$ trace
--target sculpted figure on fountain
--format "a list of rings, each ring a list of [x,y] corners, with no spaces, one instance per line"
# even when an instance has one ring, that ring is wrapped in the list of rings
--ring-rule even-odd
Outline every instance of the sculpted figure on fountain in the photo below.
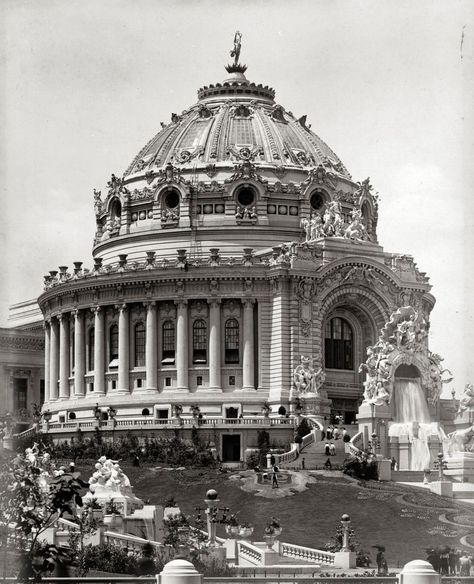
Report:
[[[428,324],[422,315],[410,306],[400,308],[392,314],[389,320],[381,331],[379,339],[375,345],[367,349],[367,361],[359,366],[359,372],[365,372],[367,377],[364,386],[364,402],[379,405],[384,403],[389,404],[392,396],[394,371],[393,366],[394,362],[408,364],[415,363],[420,371],[422,384],[428,403],[436,404],[442,391],[442,385],[451,381],[453,377],[446,377],[446,373],[451,375],[450,370],[442,368],[441,363],[443,359],[438,355],[429,351],[427,344]],[[474,406],[474,396],[472,396]]]
[[[465,410],[474,410],[474,387],[471,383],[466,384],[459,402],[457,414],[462,414]]]

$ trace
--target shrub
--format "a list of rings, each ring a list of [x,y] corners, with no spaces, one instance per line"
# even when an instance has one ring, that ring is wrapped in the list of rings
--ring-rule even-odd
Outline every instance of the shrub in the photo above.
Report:
[[[342,470],[346,475],[363,480],[378,480],[378,470],[376,460],[371,460],[364,456],[352,456],[344,460]]]

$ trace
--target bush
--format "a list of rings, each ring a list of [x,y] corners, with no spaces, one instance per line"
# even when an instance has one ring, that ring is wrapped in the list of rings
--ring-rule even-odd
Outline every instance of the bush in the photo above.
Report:
[[[311,428],[306,418],[302,418],[301,422],[300,423],[296,429],[296,435],[300,436],[302,438],[311,432]]]
[[[343,473],[355,478],[363,480],[378,480],[378,470],[376,460],[369,460],[365,457],[352,456],[344,460],[342,468]]]

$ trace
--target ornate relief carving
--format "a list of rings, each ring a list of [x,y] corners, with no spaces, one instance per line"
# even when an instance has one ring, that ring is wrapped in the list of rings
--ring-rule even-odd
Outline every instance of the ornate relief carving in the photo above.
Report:
[[[394,312],[381,331],[379,339],[375,345],[367,349],[367,361],[360,366],[359,372],[366,372],[364,398],[365,402],[381,405],[391,401],[395,371],[400,364],[415,364],[420,372],[422,386],[429,403],[436,404],[439,399],[443,384],[451,381],[452,377],[444,377],[446,373],[451,375],[450,371],[441,367],[442,358],[428,349],[427,342],[429,323],[412,306],[405,306]]]
[[[211,280],[209,283],[209,290],[211,295],[217,294],[219,291],[219,282],[216,280]]]
[[[5,335],[0,335],[0,348],[8,350],[18,350],[36,352],[44,350],[44,339],[32,337],[22,336],[20,334],[15,336]]]
[[[186,183],[185,179],[181,175],[181,170],[170,163],[168,163],[164,169],[158,169],[156,176],[157,180],[157,184],[168,183],[166,184],[174,183],[178,184],[181,183]]]
[[[227,150],[226,155],[228,157],[232,157],[238,160],[247,161],[254,161],[258,157],[261,161],[264,157],[264,149],[260,146],[254,146],[253,148],[243,147],[239,149],[236,148],[232,145],[230,145]]]
[[[190,312],[191,318],[200,318],[207,317],[208,313],[208,306],[206,302],[199,300],[197,300],[192,303]]]
[[[335,189],[335,176],[332,172],[328,172],[321,164],[314,168],[315,167],[308,169],[308,176],[306,180],[302,182],[302,186],[305,187],[309,186],[310,184],[327,185],[333,190]]]
[[[256,166],[250,161],[243,161],[242,163],[234,165],[234,172],[229,178],[224,181],[226,184],[231,183],[237,180],[242,179],[250,179],[255,180],[263,184],[267,184],[267,182],[262,176],[257,173]]]
[[[325,379],[325,374],[322,367],[314,368],[312,358],[302,355],[300,358],[300,362],[293,371],[293,380],[295,392],[297,396],[302,397],[306,394],[316,394],[317,397],[327,397],[326,393],[322,390]]]
[[[310,278],[302,278],[296,284],[295,289],[295,293],[299,301],[299,317],[300,329],[303,336],[309,336],[311,331],[312,319],[312,299],[315,293],[315,286],[314,281]]]
[[[241,313],[241,306],[239,302],[232,299],[224,302],[222,309],[224,318],[227,317],[240,317]]]

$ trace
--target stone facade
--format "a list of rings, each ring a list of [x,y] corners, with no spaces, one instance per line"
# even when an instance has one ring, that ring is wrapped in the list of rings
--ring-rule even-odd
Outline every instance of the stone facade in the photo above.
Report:
[[[38,301],[45,323],[45,409],[51,413],[51,430],[60,430],[72,420],[92,429],[93,407],[117,409],[116,422],[150,414],[155,420],[172,418],[177,404],[188,418],[197,403],[204,418],[220,417],[224,420],[260,415],[263,403],[271,405],[270,419],[292,413],[295,394],[294,371],[304,355],[325,374],[322,390],[332,404],[332,413],[342,415],[346,423],[353,422],[363,395],[363,378],[357,369],[389,317],[399,306],[414,305],[427,322],[434,302],[426,275],[419,271],[411,256],[385,252],[377,240],[378,198],[368,180],[355,182],[334,152],[310,129],[305,116],[299,119],[276,102],[274,90],[248,81],[241,66],[228,68],[229,77],[222,83],[199,89],[197,104],[175,115],[140,152],[120,179],[113,174],[104,192],[93,190],[97,229],[93,247],[94,267],[86,269],[77,261],[72,270],[64,265],[45,276],[45,288]]]

